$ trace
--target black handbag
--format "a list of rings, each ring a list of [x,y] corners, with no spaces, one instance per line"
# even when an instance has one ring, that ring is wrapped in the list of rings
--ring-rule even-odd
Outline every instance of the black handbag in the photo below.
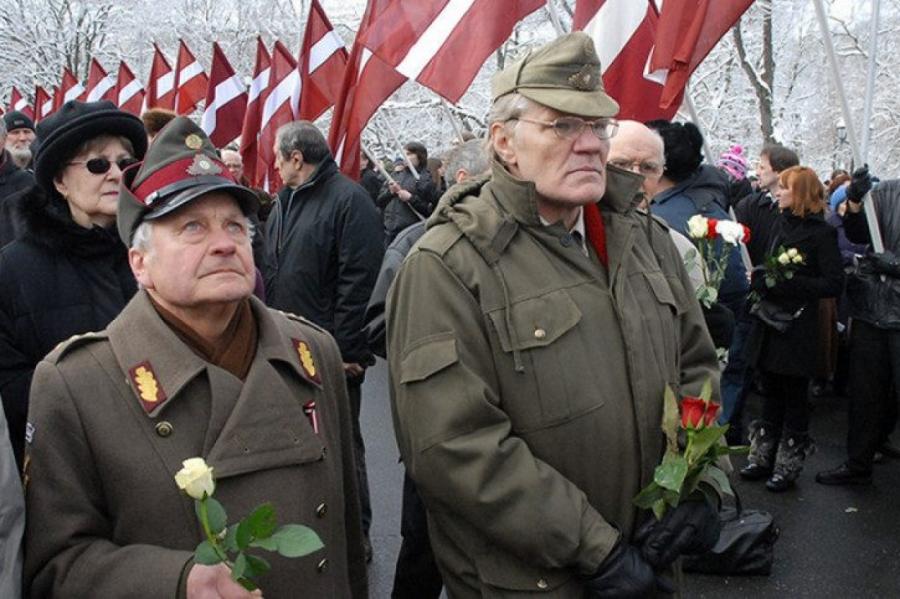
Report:
[[[788,330],[793,322],[802,315],[806,308],[805,304],[798,309],[793,311],[784,308],[767,299],[762,299],[752,305],[749,311],[751,315],[755,316],[764,323],[778,332],[783,333]]]
[[[718,542],[710,551],[700,555],[684,556],[682,566],[684,572],[730,576],[745,575],[769,575],[774,561],[774,545],[780,535],[780,531],[770,513],[758,510],[743,510],[739,497],[735,494],[735,506],[723,506],[719,514],[722,523],[722,527]]]

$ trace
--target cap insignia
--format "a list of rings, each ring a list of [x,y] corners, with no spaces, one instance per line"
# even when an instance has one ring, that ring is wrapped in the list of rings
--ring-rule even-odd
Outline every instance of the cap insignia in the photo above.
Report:
[[[148,360],[133,367],[129,370],[129,374],[134,387],[137,391],[143,407],[146,412],[150,413],[166,401],[167,397],[159,384],[152,367]]]
[[[194,160],[187,170],[187,173],[194,176],[209,175],[215,175],[221,173],[222,169],[205,154],[196,154]],[[198,136],[194,135],[194,137],[200,138]]]
[[[198,150],[202,147],[203,143],[202,138],[198,135],[193,133],[186,136],[185,140],[185,144],[189,149],[194,150]]]
[[[586,64],[576,73],[570,76],[568,80],[571,86],[580,91],[591,91],[596,90],[600,79],[598,65]]]
[[[320,379],[316,365],[311,351],[308,344],[305,341],[293,339],[299,357],[300,363],[302,369],[309,379],[317,383],[320,383]]]

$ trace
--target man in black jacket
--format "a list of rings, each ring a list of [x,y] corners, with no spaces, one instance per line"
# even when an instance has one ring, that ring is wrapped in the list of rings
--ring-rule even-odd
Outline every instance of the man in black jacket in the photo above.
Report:
[[[384,250],[382,226],[378,213],[366,191],[360,186],[339,172],[323,135],[312,123],[297,121],[283,125],[277,132],[274,150],[276,167],[284,184],[266,224],[267,253],[266,298],[271,307],[300,315],[323,327],[335,337],[341,351],[354,418],[354,437],[364,532],[367,538],[371,517],[363,441],[359,427],[361,388],[366,367],[375,363],[363,330],[365,310],[376,279]]]
[[[16,238],[20,232],[22,227],[18,206],[19,198],[24,191],[32,186],[34,182],[33,176],[28,172],[19,168],[8,150],[4,149],[7,138],[6,119],[0,119],[0,248]]]

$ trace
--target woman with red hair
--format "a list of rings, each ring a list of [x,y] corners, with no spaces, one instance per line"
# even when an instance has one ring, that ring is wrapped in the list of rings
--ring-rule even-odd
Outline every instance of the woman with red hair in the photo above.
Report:
[[[757,480],[768,477],[766,488],[776,492],[784,491],[793,485],[802,469],[803,462],[815,449],[808,433],[809,409],[807,393],[810,379],[816,374],[820,332],[818,311],[821,299],[838,297],[843,287],[843,273],[836,232],[825,220],[824,187],[812,169],[796,165],[781,172],[776,197],[781,212],[767,252],[767,265],[754,268],[750,286],[758,299],[750,311],[758,316],[748,342],[749,359],[762,380],[765,395],[761,418],[750,424],[751,449],[747,465],[739,472],[744,479]]]

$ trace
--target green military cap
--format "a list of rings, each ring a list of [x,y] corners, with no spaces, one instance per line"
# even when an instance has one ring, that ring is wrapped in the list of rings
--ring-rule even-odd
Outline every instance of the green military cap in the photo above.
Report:
[[[258,211],[258,198],[252,190],[239,184],[221,160],[214,146],[200,127],[186,117],[176,117],[162,129],[149,147],[143,162],[126,169],[121,185],[118,203],[117,224],[120,237],[126,245],[130,246],[135,229],[144,221],[155,219],[170,213],[205,194],[214,191],[224,191],[232,195],[238,202],[244,214],[249,215]]]
[[[592,38],[583,32],[575,32],[563,36],[536,50],[531,51],[523,58],[495,74],[492,80],[492,100],[496,101],[500,97],[509,93],[516,92],[540,104],[565,113],[592,118],[613,117],[618,113],[619,105],[606,94],[603,86],[601,66]]]

